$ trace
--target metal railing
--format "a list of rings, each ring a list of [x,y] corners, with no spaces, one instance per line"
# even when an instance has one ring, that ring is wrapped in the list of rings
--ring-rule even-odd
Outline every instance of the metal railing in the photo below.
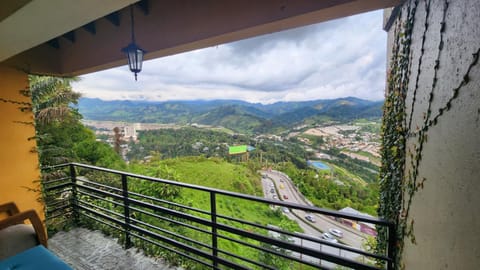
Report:
[[[147,253],[164,255],[169,252],[182,256],[175,257],[213,269],[276,269],[287,262],[288,268],[321,269],[331,269],[338,266],[354,269],[394,269],[394,259],[395,228],[392,223],[379,219],[354,215],[303,205],[210,188],[76,163],[69,163],[44,169],[48,178],[43,181],[48,226],[57,227],[66,223],[71,223],[81,226],[86,224],[106,230],[121,239],[126,248],[133,246],[145,249]],[[375,254],[349,246],[324,240],[317,236],[293,232],[244,218],[241,209],[246,208],[261,215],[266,215],[278,220],[284,207],[296,211],[345,219],[387,227],[389,234],[389,246],[387,254]],[[188,198],[177,198],[181,192],[188,194],[203,203],[196,202],[197,207],[193,207]],[[238,209],[238,215],[227,215],[223,212],[232,213],[231,209]],[[243,251],[237,252],[241,247]]]

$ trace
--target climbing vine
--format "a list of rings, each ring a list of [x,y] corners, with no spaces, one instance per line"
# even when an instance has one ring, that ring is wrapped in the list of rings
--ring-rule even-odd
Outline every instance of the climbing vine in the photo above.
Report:
[[[404,188],[405,146],[406,133],[405,124],[405,102],[411,65],[410,47],[417,5],[419,1],[415,1],[412,6],[410,1],[407,8],[406,21],[401,25],[401,19],[396,20],[394,33],[395,39],[392,49],[392,53],[391,64],[387,79],[387,94],[384,106],[384,113],[382,127],[382,165],[380,169],[380,199],[378,211],[379,215],[398,224],[398,213],[401,211],[404,192]],[[385,254],[388,247],[388,232],[386,227],[378,227],[378,239],[377,252],[380,254]],[[398,255],[395,259],[398,266],[400,256]],[[398,18],[402,18],[401,12]]]
[[[440,25],[438,49],[433,66],[434,70],[431,84],[427,98],[427,109],[419,126],[412,127],[412,121],[414,117],[417,94],[419,90],[419,79],[421,72],[426,36],[429,26],[431,0],[424,1],[425,8],[424,27],[421,39],[420,52],[414,86],[410,91],[412,95],[412,101],[409,113],[406,113],[406,99],[412,64],[412,52],[410,47],[412,43],[412,34],[415,23],[415,16],[418,6],[418,1],[408,1],[406,9],[407,13],[403,24],[401,13],[396,21],[394,33],[395,39],[392,50],[391,66],[388,74],[387,93],[384,108],[384,115],[382,129],[382,166],[380,170],[380,199],[378,212],[380,216],[397,224],[396,237],[397,235],[395,264],[397,269],[404,268],[401,259],[405,241],[410,240],[412,244],[416,244],[413,218],[409,216],[412,201],[418,190],[423,188],[427,179],[419,176],[419,169],[422,159],[424,145],[428,140],[428,131],[439,122],[442,116],[451,109],[453,102],[458,96],[462,88],[470,82],[470,73],[473,67],[479,62],[480,48],[474,53],[471,61],[460,83],[451,90],[451,95],[444,106],[434,113],[432,111],[432,106],[435,96],[435,91],[438,85],[438,71],[440,67],[440,60],[444,46],[444,33],[446,29],[446,15],[449,5],[448,1],[444,0]],[[387,228],[378,228],[378,238],[377,253],[385,254],[387,247]],[[420,89],[422,93],[427,89]],[[409,160],[409,166],[405,165]],[[407,149],[407,139],[409,143]]]

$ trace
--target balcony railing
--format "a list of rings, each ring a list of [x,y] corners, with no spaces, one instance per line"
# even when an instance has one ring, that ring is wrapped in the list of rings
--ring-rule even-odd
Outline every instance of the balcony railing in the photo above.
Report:
[[[204,268],[219,269],[278,269],[278,263],[289,264],[288,268],[319,269],[329,269],[339,266],[354,269],[393,269],[395,227],[392,223],[379,219],[348,214],[314,207],[188,184],[76,163],[71,163],[48,168],[43,171],[46,178],[43,182],[47,221],[50,230],[55,230],[64,226],[87,226],[101,229],[120,238],[126,249],[132,246],[142,248],[148,253],[167,257],[173,260],[203,265]],[[304,211],[312,214],[340,218],[387,227],[389,233],[388,254],[375,254],[342,244],[323,240],[317,236],[287,231],[278,227],[246,219],[241,216],[227,216],[222,209],[229,207],[233,209],[246,206],[257,210],[261,214],[282,215],[281,206],[296,211]],[[193,207],[186,197],[175,201],[175,195],[169,194],[173,191],[185,190],[204,203],[201,207]],[[243,252],[236,252],[241,245]]]

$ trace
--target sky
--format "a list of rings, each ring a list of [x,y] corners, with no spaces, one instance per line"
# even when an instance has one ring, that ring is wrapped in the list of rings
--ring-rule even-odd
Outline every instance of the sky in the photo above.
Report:
[[[374,11],[353,16],[220,45],[143,62],[143,68],[136,82],[127,65],[81,76],[81,80],[73,85],[74,90],[81,93],[83,97],[99,98],[106,100],[147,100],[151,101],[232,99],[268,104],[281,101],[297,101],[338,98],[351,96],[371,100],[381,100],[384,96],[386,64],[386,42],[387,34],[382,29],[382,11]]]

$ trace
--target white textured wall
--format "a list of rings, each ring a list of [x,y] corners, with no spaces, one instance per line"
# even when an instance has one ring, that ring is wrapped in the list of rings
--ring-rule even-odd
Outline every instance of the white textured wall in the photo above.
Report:
[[[427,136],[428,141],[424,145],[419,170],[419,179],[426,178],[423,188],[414,195],[409,217],[414,223],[414,233],[417,243],[413,244],[406,238],[403,260],[406,269],[480,269],[480,62],[471,69],[468,83],[459,90],[458,97],[451,102],[451,109],[438,118],[438,124],[429,129]],[[433,98],[431,106],[432,117],[438,114],[439,109],[446,106],[447,101],[452,97],[453,91],[462,81],[473,58],[472,54],[480,49],[480,0],[449,0],[443,35],[444,45],[439,57],[440,30],[445,0],[432,0],[428,22],[429,26],[425,36],[424,52],[420,51],[425,28],[425,1],[420,0],[416,14],[412,43],[411,73],[409,77],[409,86],[406,102],[409,119],[412,106],[414,106],[412,129],[423,126],[423,118],[426,114],[435,73],[434,64],[438,59],[437,84],[433,91]],[[409,138],[406,147],[411,150],[418,142],[417,138]],[[415,104],[412,102],[417,76],[418,84]],[[406,174],[413,169],[407,158]],[[405,15],[409,1],[404,2],[402,14]],[[393,41],[393,26],[389,31],[389,41]],[[421,71],[418,76],[419,58],[422,59]]]

